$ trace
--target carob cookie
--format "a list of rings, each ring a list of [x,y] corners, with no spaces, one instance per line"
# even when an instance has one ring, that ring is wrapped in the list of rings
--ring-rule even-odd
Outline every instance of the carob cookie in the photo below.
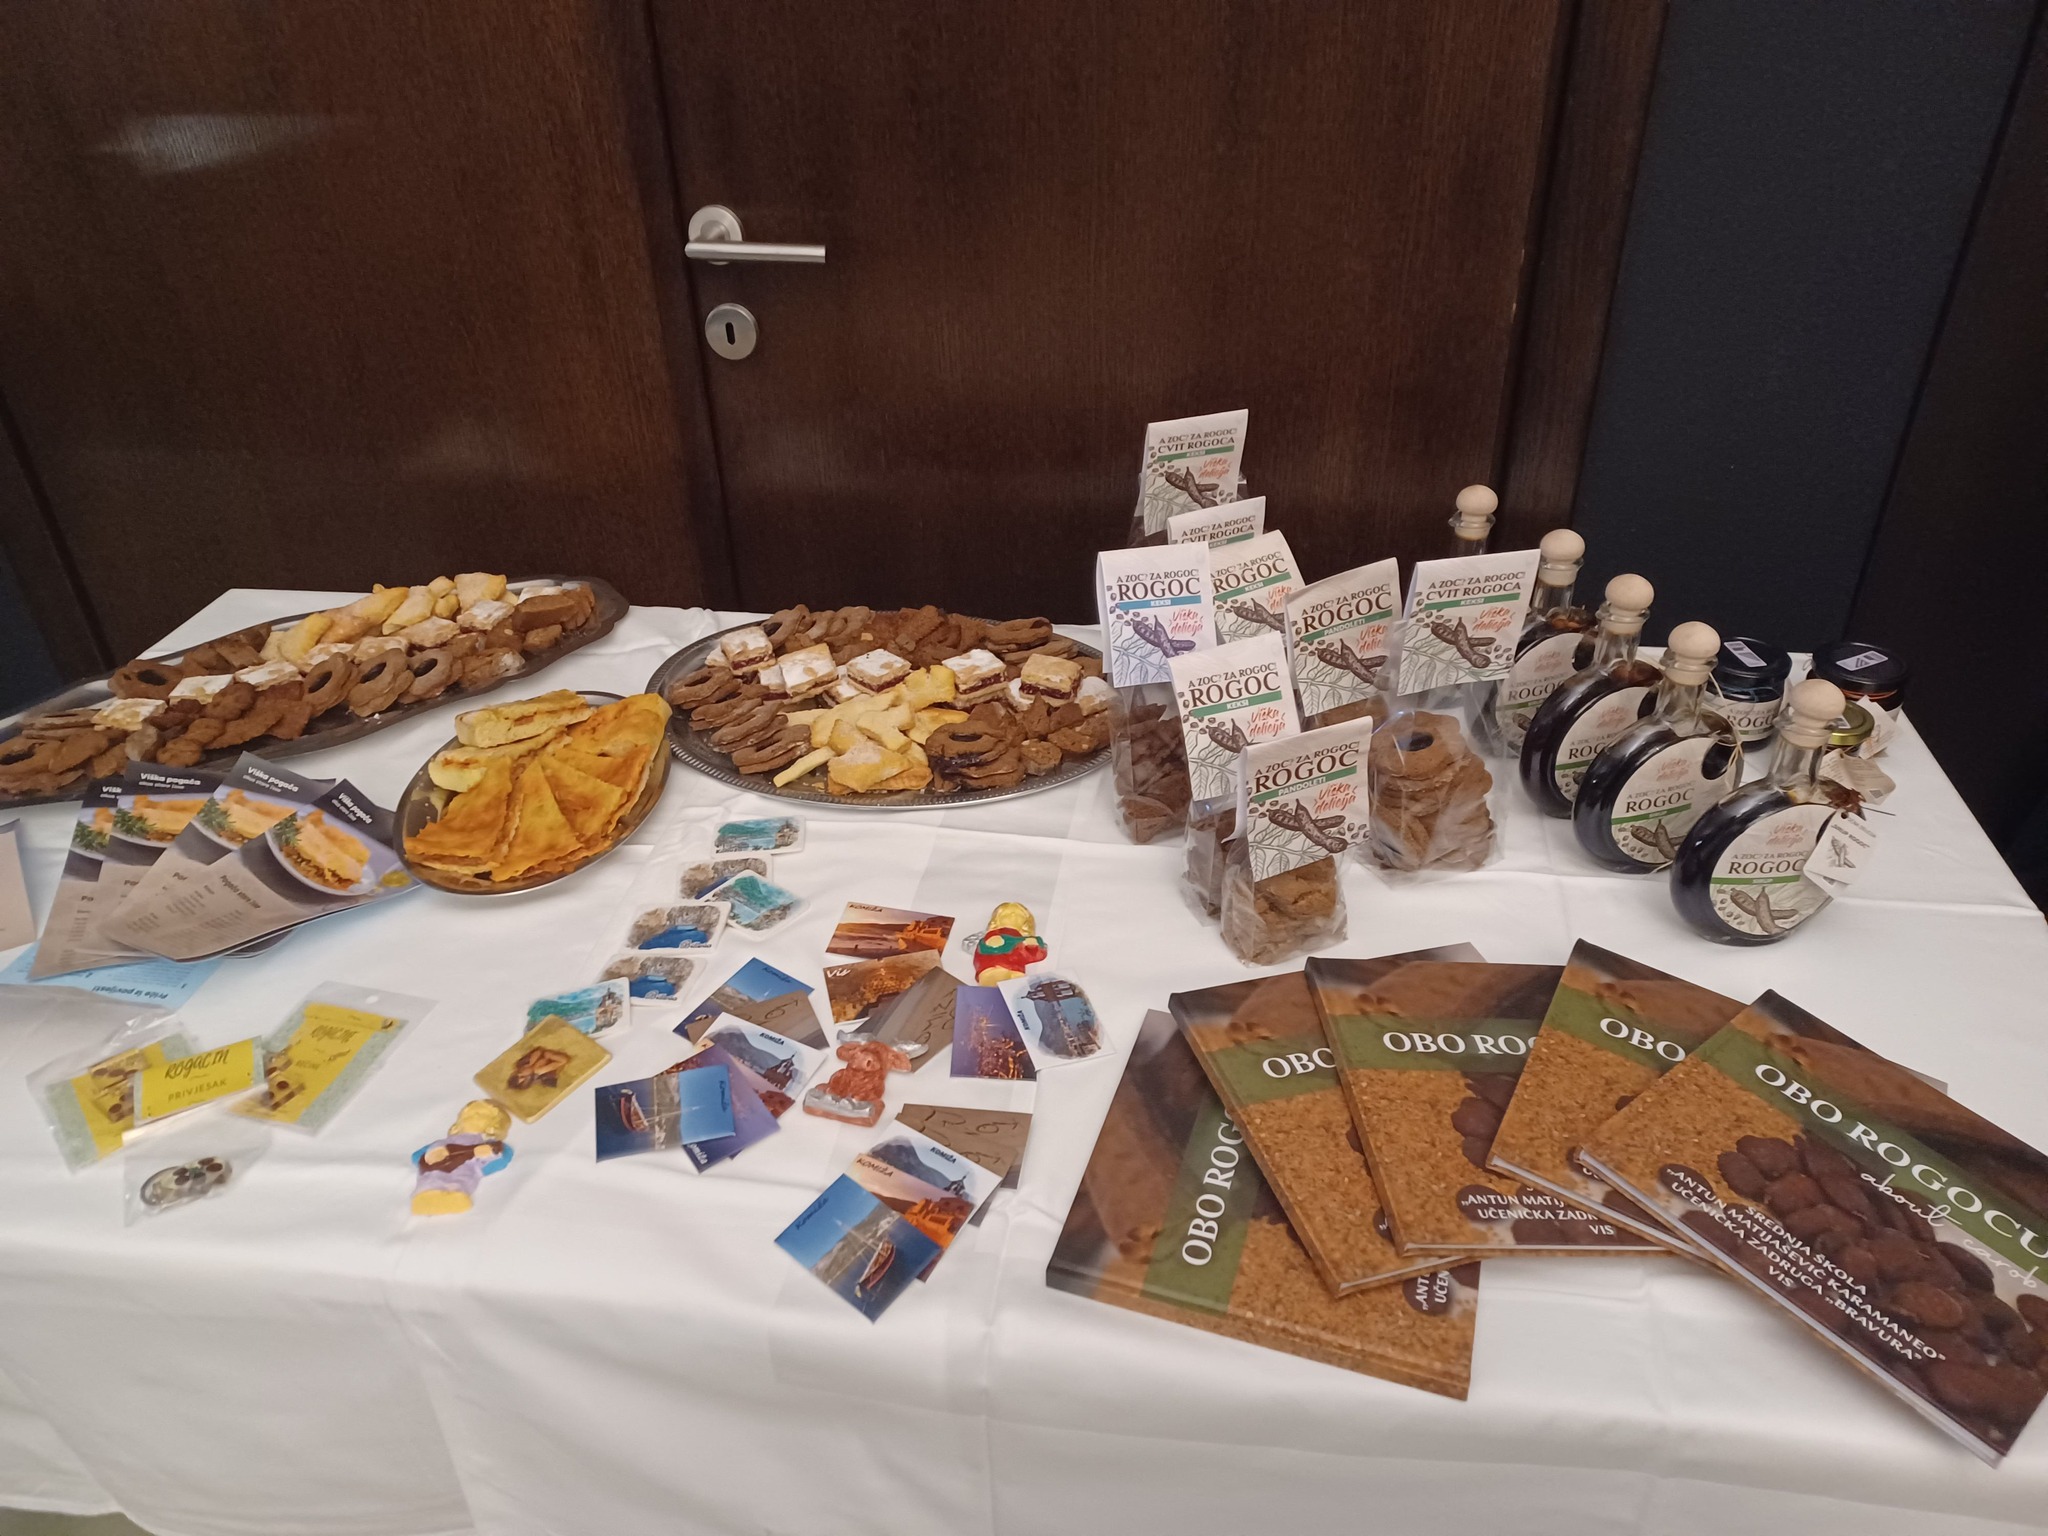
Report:
[[[1483,866],[1493,847],[1494,827],[1487,803],[1493,779],[1454,716],[1420,711],[1395,715],[1373,733],[1368,791],[1370,848],[1379,863],[1394,870],[1473,869]]]
[[[1108,712],[1112,774],[1116,796],[1115,813],[1120,827],[1132,841],[1144,844],[1182,829],[1192,793],[1184,745],[1168,684],[1117,690]],[[1066,751],[1069,737],[1062,731],[1051,738]]]

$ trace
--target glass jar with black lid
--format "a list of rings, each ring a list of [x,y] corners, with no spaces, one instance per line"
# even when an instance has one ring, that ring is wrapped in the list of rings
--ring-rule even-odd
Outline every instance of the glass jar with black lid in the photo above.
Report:
[[[1723,642],[1713,675],[1713,684],[1720,701],[1716,706],[1746,744],[1770,739],[1774,733],[1792,660],[1785,650],[1751,637],[1737,636]]]

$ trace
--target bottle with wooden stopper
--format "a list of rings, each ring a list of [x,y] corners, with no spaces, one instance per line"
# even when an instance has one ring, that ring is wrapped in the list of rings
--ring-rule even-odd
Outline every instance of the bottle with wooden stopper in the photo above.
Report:
[[[1582,849],[1600,865],[1624,872],[1644,872],[1670,865],[1690,828],[1738,783],[1742,759],[1741,739],[1733,724],[1714,708],[1706,690],[1721,645],[1718,633],[1705,623],[1687,622],[1674,628],[1667,643],[1651,716],[1629,727],[1597,756],[1584,773],[1572,813],[1574,833]]]
[[[1574,588],[1585,550],[1583,537],[1568,528],[1548,532],[1539,544],[1540,560],[1528,619],[1516,643],[1514,662],[1494,694],[1492,716],[1497,745],[1508,756],[1519,755],[1534,713],[1558,686],[1591,663],[1596,619],[1590,608],[1574,603]]]
[[[1463,488],[1456,497],[1454,513],[1449,525],[1452,533],[1451,545],[1447,553],[1452,557],[1485,554],[1498,506],[1498,498],[1492,488],[1476,484]]]
[[[1519,763],[1521,781],[1535,804],[1547,815],[1561,818],[1570,816],[1583,773],[1597,755],[1650,710],[1661,670],[1637,655],[1641,632],[1654,594],[1651,584],[1639,575],[1625,573],[1608,582],[1589,664],[1551,691],[1530,721]]]
[[[1843,792],[1819,776],[1831,732],[1845,708],[1844,694],[1833,683],[1811,677],[1790,691],[1780,723],[1774,759],[1766,778],[1732,793],[1698,819],[1683,842],[1672,870],[1671,892],[1677,911],[1694,929],[1717,943],[1755,945],[1780,941],[1830,902],[1830,894],[1802,874],[1825,825],[1842,805]]]

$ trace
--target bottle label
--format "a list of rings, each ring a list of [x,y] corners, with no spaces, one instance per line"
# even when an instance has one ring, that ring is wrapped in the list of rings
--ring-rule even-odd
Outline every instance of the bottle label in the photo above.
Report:
[[[1655,754],[1624,781],[1608,819],[1613,839],[1620,851],[1651,869],[1670,864],[1691,826],[1730,790],[1739,757],[1730,751],[1718,777],[1705,772],[1705,759],[1720,742],[1715,736],[1701,736],[1684,739]]]
[[[1590,637],[1578,632],[1563,632],[1540,641],[1516,658],[1496,697],[1496,716],[1505,750],[1512,754],[1519,754],[1530,722],[1543,701],[1576,670],[1574,662],[1579,645]]]
[[[1773,734],[1782,703],[1782,696],[1758,701],[1733,700],[1717,695],[1713,700],[1714,710],[1725,717],[1744,743],[1766,739]]]
[[[1575,802],[1585,770],[1596,756],[1637,721],[1652,690],[1644,686],[1629,686],[1603,696],[1585,709],[1567,730],[1560,745],[1553,770],[1553,782],[1568,802]]]
[[[1877,842],[1877,827],[1866,815],[1839,812],[1828,820],[1802,872],[1802,877],[1830,897],[1842,893],[1861,877]]]
[[[1803,872],[1834,809],[1824,804],[1794,804],[1768,814],[1748,826],[1720,855],[1710,876],[1710,898],[1715,913],[1734,931],[1760,937],[1777,937],[1798,926],[1828,903],[1830,896],[1818,885],[1803,878]]]

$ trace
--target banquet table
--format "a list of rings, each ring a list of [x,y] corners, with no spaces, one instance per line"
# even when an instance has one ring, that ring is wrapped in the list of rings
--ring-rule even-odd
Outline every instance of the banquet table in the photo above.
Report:
[[[267,1032],[317,983],[340,980],[436,1000],[343,1113],[317,1136],[280,1132],[240,1185],[170,1218],[123,1226],[120,1158],[70,1174],[32,1104],[25,1075],[78,1042],[50,1024],[0,1026],[0,1505],[129,1517],[168,1536],[576,1536],[588,1532],[1049,1536],[1078,1530],[1204,1536],[1287,1530],[1705,1535],[1748,1529],[1987,1536],[2048,1526],[2048,1427],[2026,1434],[2001,1468],[1985,1466],[1733,1284],[1677,1258],[1519,1258],[1487,1262],[1469,1400],[1458,1402],[1109,1307],[1045,1286],[1044,1271],[1140,1020],[1173,992],[1249,976],[1178,894],[1179,847],[1128,845],[1111,823],[1108,774],[1003,804],[900,813],[807,807],[808,845],[775,868],[808,905],[763,943],[726,938],[682,1002],[688,1005],[752,954],[815,984],[828,932],[848,899],[947,913],[976,926],[1005,898],[1033,907],[1060,969],[1086,986],[1112,1038],[1105,1056],[1043,1075],[1023,1173],[915,1292],[869,1324],[774,1246],[774,1238],[874,1134],[799,1114],[747,1155],[699,1175],[676,1153],[596,1164],[588,1092],[510,1135],[516,1155],[462,1218],[411,1218],[412,1151],[444,1133],[479,1067],[515,1039],[529,999],[593,980],[632,914],[728,814],[768,807],[676,764],[660,806],[627,846],[569,879],[529,893],[470,899],[427,890],[308,926],[259,956],[227,960],[181,1010],[201,1046]],[[1740,998],[1774,988],[2038,1146],[2048,1134],[2048,930],[1908,723],[1884,762],[1899,784],[1872,872],[1787,943],[1745,950],[1706,944],[1676,919],[1662,878],[1602,874],[1579,857],[1568,828],[1507,799],[1499,862],[1477,873],[1394,886],[1364,867],[1346,869],[1349,936],[1331,952],[1366,956],[1469,939],[1493,962],[1560,963],[1581,937]],[[732,621],[709,611],[635,607],[609,636],[559,661],[537,686],[635,691],[673,650]],[[295,761],[390,804],[451,729],[452,708]],[[352,594],[235,590],[165,640],[166,648]],[[646,1075],[683,1055],[672,1010],[635,1008],[602,1082]],[[33,902],[47,909],[75,806],[19,811]],[[890,1084],[891,1103],[937,1099],[947,1070],[943,1054]]]

